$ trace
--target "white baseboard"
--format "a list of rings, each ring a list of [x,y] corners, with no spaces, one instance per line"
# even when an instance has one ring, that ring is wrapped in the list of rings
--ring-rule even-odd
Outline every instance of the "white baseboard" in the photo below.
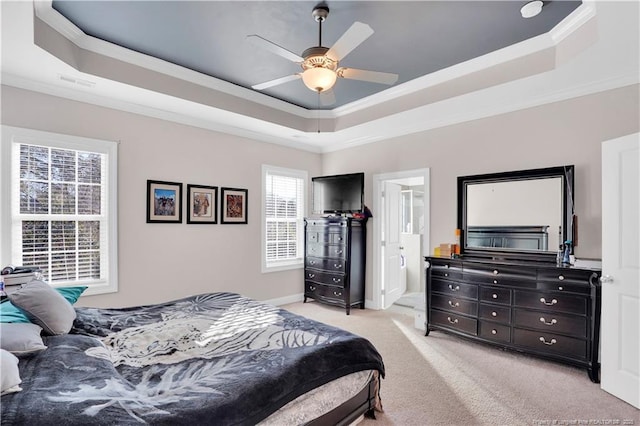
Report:
[[[300,294],[296,294],[284,297],[273,299],[265,300],[264,302],[277,306],[293,303],[299,302],[303,301],[304,297],[304,293],[298,293]]]

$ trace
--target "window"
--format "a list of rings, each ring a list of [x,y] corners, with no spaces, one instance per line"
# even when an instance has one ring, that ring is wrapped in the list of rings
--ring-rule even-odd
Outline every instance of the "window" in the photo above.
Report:
[[[117,143],[2,126],[2,207],[0,212],[2,233],[11,237],[2,239],[1,257],[3,266],[8,264],[39,267],[44,280],[55,286],[84,285],[89,287],[85,294],[96,294],[117,291],[116,167],[117,157]]]
[[[262,271],[266,272],[297,268],[303,266],[304,238],[304,218],[307,183],[308,179],[306,171],[287,169],[263,165],[262,169],[263,183],[263,230]]]

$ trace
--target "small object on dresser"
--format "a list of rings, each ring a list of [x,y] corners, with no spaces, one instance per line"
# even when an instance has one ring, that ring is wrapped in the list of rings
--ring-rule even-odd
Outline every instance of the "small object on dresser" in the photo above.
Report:
[[[570,258],[571,246],[572,242],[568,239],[565,243],[564,253],[562,261],[563,265],[567,265],[571,264]]]
[[[452,253],[450,244],[440,244],[440,256],[443,257],[451,257],[451,255]]]
[[[562,266],[562,263],[564,255],[564,245],[562,244],[560,244],[557,252],[556,259],[556,265],[558,266]]]

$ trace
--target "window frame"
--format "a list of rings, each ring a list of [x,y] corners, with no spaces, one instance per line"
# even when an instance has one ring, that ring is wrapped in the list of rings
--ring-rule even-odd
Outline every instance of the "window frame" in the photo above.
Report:
[[[261,271],[265,273],[296,269],[300,269],[304,267],[304,219],[307,213],[308,187],[309,183],[308,172],[305,170],[286,168],[262,164],[262,182],[261,229]],[[301,204],[302,206],[299,217],[299,226],[300,234],[298,237],[298,242],[300,249],[300,256],[295,259],[273,262],[267,261],[267,227],[266,206],[267,196],[266,185],[267,175],[274,175],[291,177],[303,180],[303,188]]]
[[[19,254],[13,251],[14,235],[13,201],[19,198],[19,168],[19,144],[37,145],[52,148],[98,153],[106,155],[106,205],[105,222],[108,228],[104,238],[100,243],[108,246],[101,252],[107,256],[104,278],[87,282],[80,280],[62,283],[50,282],[53,287],[59,287],[87,285],[87,289],[83,294],[84,296],[111,293],[118,291],[117,190],[117,158],[118,146],[117,142],[60,134],[30,129],[1,125],[2,145],[0,149],[0,164],[2,168],[0,175],[0,234],[10,236],[0,241],[0,264],[4,266],[11,264],[17,265],[21,261],[15,256]],[[47,214],[45,220],[51,220],[51,215]]]

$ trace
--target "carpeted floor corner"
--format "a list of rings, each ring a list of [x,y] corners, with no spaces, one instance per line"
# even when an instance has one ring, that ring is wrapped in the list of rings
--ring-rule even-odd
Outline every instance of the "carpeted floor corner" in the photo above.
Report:
[[[381,397],[385,413],[377,413],[377,420],[365,419],[359,424],[365,426],[408,425],[549,425],[640,424],[640,411],[600,389],[600,385],[592,383],[584,370],[469,341],[441,332],[432,332],[425,338],[424,331],[414,328],[413,309],[395,306],[385,311],[353,309],[348,317],[343,309],[310,302],[289,304],[282,307],[296,313],[343,328],[370,340],[384,357],[386,376],[381,385]]]

